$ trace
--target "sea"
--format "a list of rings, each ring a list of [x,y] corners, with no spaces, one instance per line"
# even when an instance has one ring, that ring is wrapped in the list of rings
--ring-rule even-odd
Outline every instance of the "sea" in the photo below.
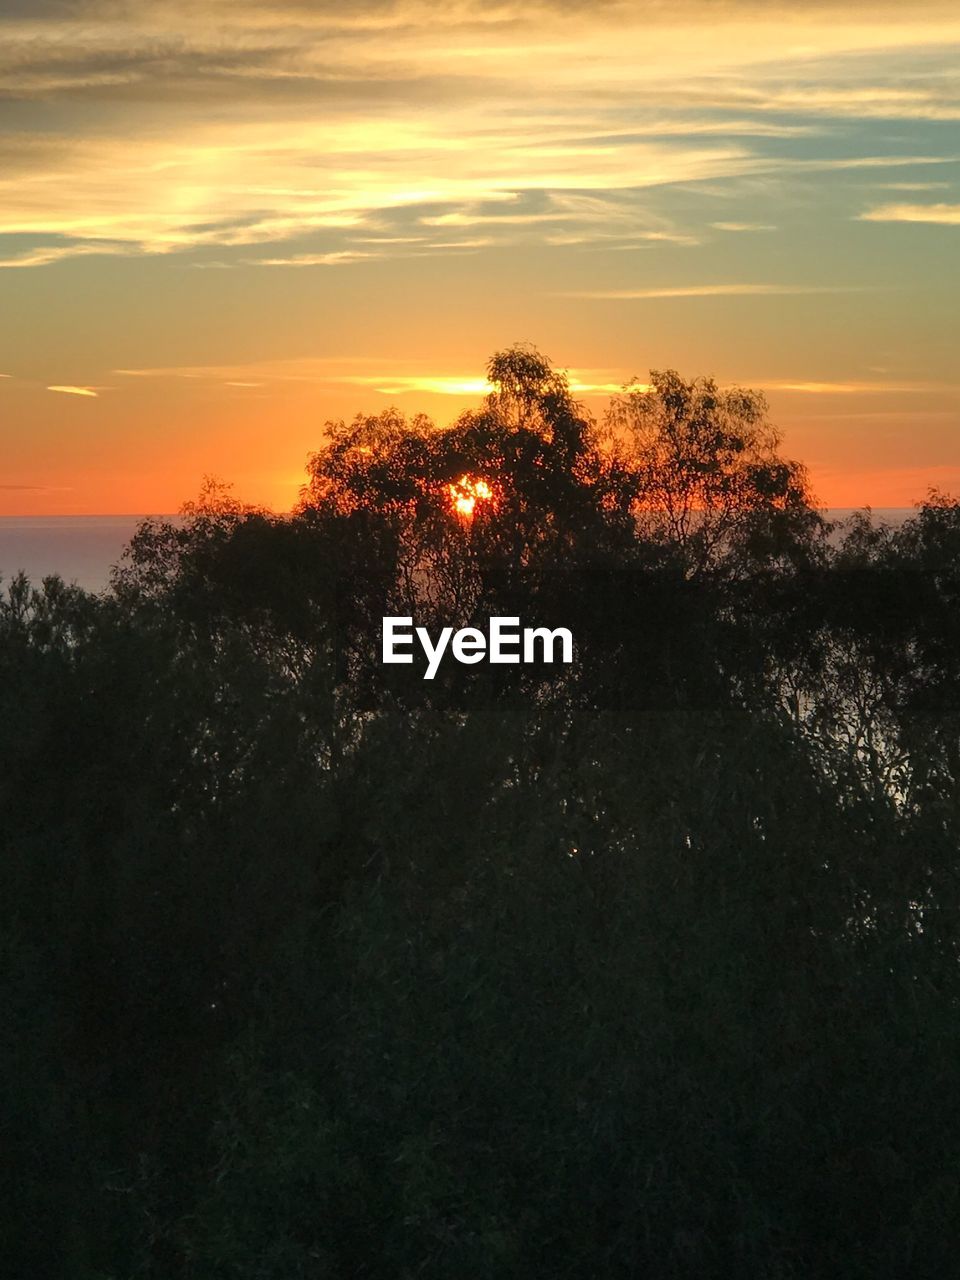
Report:
[[[21,570],[37,585],[47,576],[56,575],[91,592],[100,592],[108,587],[112,568],[120,559],[143,516],[137,515],[105,515],[101,516],[26,516],[0,517],[0,593],[14,575]]]
[[[0,592],[18,570],[24,571],[31,580],[38,583],[46,576],[57,575],[92,592],[100,592],[109,586],[112,566],[119,561],[126,546],[144,516],[138,515],[105,515],[101,516],[28,516],[0,517]],[[914,513],[912,508],[878,508],[873,511],[874,518],[897,526]],[[854,508],[829,509],[826,514],[832,521],[851,516]],[[171,515],[161,519],[177,519]]]

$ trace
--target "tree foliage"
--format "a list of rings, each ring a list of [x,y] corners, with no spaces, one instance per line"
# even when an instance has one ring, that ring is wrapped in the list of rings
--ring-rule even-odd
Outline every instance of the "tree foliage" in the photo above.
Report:
[[[0,1247],[8,1275],[82,1280],[355,1277],[870,1277],[950,1275],[960,1216],[957,1173],[957,848],[960,835],[960,502],[933,494],[898,531],[862,518],[830,531],[813,507],[802,468],[781,458],[760,397],[665,372],[624,391],[598,426],[539,352],[522,346],[491,358],[489,398],[446,429],[391,411],[330,426],[291,517],[247,507],[211,481],[179,520],[143,523],[104,595],[13,577],[0,600],[0,987],[0,1107],[6,1139]],[[574,630],[573,667],[444,667],[434,682],[378,663],[380,617],[394,612],[461,626],[500,613]]]
[[[720,390],[711,377],[685,382],[675,371],[652,371],[649,385],[632,384],[611,402],[607,422],[627,436],[631,456],[635,461],[635,509],[646,535],[667,541],[681,548],[689,573],[697,575],[723,568],[742,568],[770,558],[779,546],[796,545],[818,528],[804,467],[779,456],[780,434],[766,421],[767,405],[762,394],[742,389]]]

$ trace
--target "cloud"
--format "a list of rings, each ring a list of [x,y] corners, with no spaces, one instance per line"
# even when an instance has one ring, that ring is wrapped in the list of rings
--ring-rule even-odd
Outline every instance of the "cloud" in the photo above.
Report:
[[[737,90],[733,99],[744,105],[751,101],[757,109],[770,112],[794,112],[843,118],[951,121],[960,119],[960,100],[948,91],[946,96],[934,86],[896,87],[884,85],[847,86],[822,86],[807,84],[793,88],[763,87]]]
[[[116,375],[137,378],[181,379],[203,383],[264,388],[272,383],[305,382],[328,388],[354,387],[385,395],[427,394],[449,396],[485,396],[492,388],[485,378],[458,372],[439,372],[420,359],[388,362],[376,356],[330,356],[256,362],[231,366],[180,366],[113,370]],[[768,391],[810,397],[953,393],[960,387],[948,381],[876,379],[818,380],[800,377],[783,379],[755,376],[737,380],[737,385],[754,386]],[[570,389],[576,395],[610,395],[620,393],[631,378],[627,370],[573,368],[566,370]],[[763,289],[779,292],[822,292],[797,286],[706,286],[701,288]],[[698,291],[693,295],[686,293],[679,296],[716,296]],[[638,390],[648,390],[647,384],[632,384]],[[653,291],[652,296],[664,296],[663,291]],[[665,296],[678,296],[672,289]]]
[[[49,391],[84,397],[91,397],[96,398],[99,394],[99,389],[87,386],[61,385],[51,385],[46,388]]]
[[[911,182],[904,181],[900,182],[893,181],[873,184],[876,188],[887,190],[909,191],[914,192],[949,189],[951,184],[945,181]]]
[[[955,389],[950,384],[918,381],[893,382],[859,381],[855,380],[841,381],[765,380],[762,384],[765,389],[809,395],[895,394],[902,393],[918,394],[943,392]]]
[[[0,259],[5,267],[37,267],[98,253],[207,255],[224,250],[283,244],[285,249],[256,259],[261,266],[322,266],[359,260],[361,239],[435,247],[429,228],[481,227],[493,244],[518,243],[556,222],[571,246],[628,230],[636,240],[694,243],[689,230],[650,217],[656,191],[765,175],[804,176],[833,170],[941,162],[950,157],[901,151],[896,138],[872,155],[850,120],[938,121],[960,118],[960,91],[949,74],[952,47],[960,38],[960,16],[932,0],[908,17],[894,5],[865,9],[851,0],[826,6],[684,3],[466,2],[236,3],[159,0],[149,5],[93,0],[57,4],[8,0],[0,49],[0,95],[15,120],[36,120],[38,128],[0,135],[0,232],[38,242]],[[717,227],[725,231],[766,225],[748,218]]]
[[[711,228],[734,233],[763,232],[772,232],[777,230],[776,225],[745,222],[721,221],[710,223]]]
[[[931,205],[905,204],[886,204],[862,213],[858,217],[859,221],[921,223],[943,225],[960,225],[960,204],[939,203]]]
[[[0,268],[25,268],[48,265],[66,259],[94,255],[128,253],[129,249],[123,246],[70,244],[54,246],[41,246],[25,251],[21,254],[6,258],[0,258]]]
[[[655,287],[617,290],[573,291],[560,293],[553,296],[597,300],[616,300],[690,298],[725,296],[775,296],[848,292],[853,290],[843,286],[827,286],[762,283],[728,283],[683,286]]]
[[[488,394],[493,387],[485,378],[463,373],[442,373],[430,368],[415,369],[423,360],[410,360],[404,372],[384,370],[385,360],[370,356],[337,357],[333,356],[258,362],[236,366],[177,366],[140,369],[115,369],[117,375],[136,378],[167,378],[222,383],[233,386],[263,386],[273,382],[308,382],[327,387],[355,387],[386,395],[421,393],[457,396],[478,396]],[[567,374],[570,387],[575,394],[599,394],[620,392],[626,379],[617,377],[609,371],[570,369]],[[394,370],[398,362],[392,360]]]
[[[439,241],[425,240],[418,237],[400,237],[396,240],[409,247],[401,250],[379,251],[346,249],[314,254],[310,253],[297,254],[286,257],[276,257],[244,260],[252,265],[271,267],[295,267],[340,266],[367,262],[388,256],[397,257],[412,257],[429,255],[436,251],[471,251],[489,246],[492,242],[489,238],[452,241]]]
[[[369,387],[383,395],[400,395],[412,393],[424,393],[460,396],[479,396],[489,394],[494,388],[486,379],[464,376],[382,375],[381,376],[345,377],[335,380],[345,384]],[[570,390],[576,394],[616,393],[622,390],[623,382],[598,383],[585,381],[572,373],[568,378]]]
[[[808,160],[798,159],[785,159],[776,161],[773,166],[785,172],[796,171],[822,172],[863,169],[908,167],[932,165],[946,165],[956,163],[957,157],[953,156],[890,154],[892,155],[859,155]]]
[[[264,265],[328,265],[344,259],[329,255],[358,254],[350,235],[435,239],[435,230],[481,226],[511,233],[551,222],[601,226],[632,221],[636,233],[666,236],[671,228],[643,225],[643,216],[627,207],[631,193],[656,186],[747,172],[753,164],[747,151],[728,144],[705,146],[635,140],[583,157],[535,159],[512,151],[502,138],[471,138],[471,122],[440,118],[404,127],[373,124],[355,130],[351,151],[344,146],[349,131],[336,125],[251,123],[238,133],[226,125],[196,126],[177,138],[77,139],[68,155],[51,166],[41,181],[30,180],[15,166],[0,181],[0,235],[30,236],[45,242],[2,260],[9,267],[41,266],[72,256],[111,252],[162,254],[188,250],[240,248],[319,235],[339,237],[340,244],[264,258]],[[502,202],[540,194],[548,198],[559,193],[550,207],[502,210]],[[420,220],[396,230],[407,210],[420,208]]]
[[[445,395],[472,396],[481,396],[489,393],[493,388],[485,379],[467,377],[411,376],[384,375],[379,377],[345,378],[337,380],[347,384],[368,387],[384,395],[400,395],[415,392],[422,392]]]
[[[634,242],[665,243],[692,245],[699,243],[697,238],[687,233],[668,230],[645,230],[634,225],[643,216],[625,205],[616,210],[609,201],[601,208],[601,201],[596,201],[597,207],[588,211],[583,209],[562,211],[547,207],[538,211],[510,214],[458,211],[419,219],[423,225],[439,228],[503,227],[534,230],[544,224],[559,223],[583,224],[587,229],[579,232],[554,233],[543,236],[544,242],[556,246],[595,243],[605,239],[630,240]],[[489,239],[482,242],[448,242],[475,246],[494,243]],[[621,230],[602,230],[611,226],[622,226]]]
[[[229,365],[182,365],[136,368],[119,368],[112,371],[115,375],[137,378],[171,378],[222,382],[232,380],[331,382],[360,380],[365,375],[350,373],[351,369],[367,369],[370,374],[382,379],[383,361],[381,357],[366,355],[335,355],[318,357],[311,356],[259,361]]]
[[[331,392],[349,389],[395,398],[411,395],[481,397],[492,389],[485,378],[472,374],[434,368],[421,358],[387,360],[376,356],[326,356],[255,362],[231,366],[177,366],[113,371],[126,377],[188,380],[204,385],[248,385],[260,387],[286,383],[308,383]],[[813,403],[819,398],[866,396],[870,398],[903,395],[954,395],[960,387],[951,381],[878,379],[814,380],[808,377],[780,378],[753,376],[731,380],[735,385],[756,387],[785,397],[798,396]],[[630,380],[631,369],[568,368],[568,382],[573,395],[604,397],[621,393]],[[633,382],[634,390],[648,390],[647,384]],[[864,416],[875,418],[880,411],[874,409]],[[914,402],[911,414],[922,414]],[[901,410],[891,410],[900,421]]]
[[[288,266],[320,266],[343,265],[371,259],[380,256],[373,253],[344,250],[318,254],[300,254],[289,257],[254,259],[249,260],[253,265],[279,267]]]
[[[488,247],[495,243],[490,237],[458,240],[440,241],[428,241],[422,242],[424,250],[451,250],[470,251]]]

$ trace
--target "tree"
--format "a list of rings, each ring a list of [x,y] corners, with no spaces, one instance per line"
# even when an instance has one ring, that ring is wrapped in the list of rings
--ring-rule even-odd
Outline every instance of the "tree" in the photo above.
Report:
[[[104,596],[16,577],[0,600],[0,996],[0,1121],[8,1156],[0,1189],[0,1253],[11,1276],[174,1279],[447,1276],[484,1280],[570,1275],[881,1280],[951,1273],[960,1223],[956,1176],[958,1063],[957,837],[960,830],[960,504],[936,497],[898,534],[859,523],[838,549],[819,541],[801,470],[780,458],[759,397],[663,374],[618,398],[604,435],[538,351],[515,346],[490,360],[491,395],[447,429],[391,411],[334,426],[312,462],[301,508],[287,518],[244,507],[210,483],[179,522],[145,522]],[[501,613],[574,630],[579,660],[568,669],[449,667],[429,683],[408,667],[389,680],[377,660],[380,614],[434,610],[444,623]]]
[[[610,402],[606,424],[626,442],[635,470],[634,509],[640,529],[648,536],[674,543],[681,550],[689,576],[715,572],[735,573],[770,556],[794,553],[819,530],[804,467],[779,455],[780,434],[766,421],[767,406],[763,394],[738,388],[720,390],[712,377],[684,381],[676,371],[651,371],[649,385],[632,383]]]

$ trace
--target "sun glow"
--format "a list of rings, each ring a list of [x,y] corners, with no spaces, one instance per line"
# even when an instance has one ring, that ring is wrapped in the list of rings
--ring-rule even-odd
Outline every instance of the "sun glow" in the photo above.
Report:
[[[475,478],[465,474],[458,481],[451,483],[447,486],[452,508],[457,515],[466,520],[473,518],[477,504],[491,501],[493,497],[493,489],[483,478]]]

